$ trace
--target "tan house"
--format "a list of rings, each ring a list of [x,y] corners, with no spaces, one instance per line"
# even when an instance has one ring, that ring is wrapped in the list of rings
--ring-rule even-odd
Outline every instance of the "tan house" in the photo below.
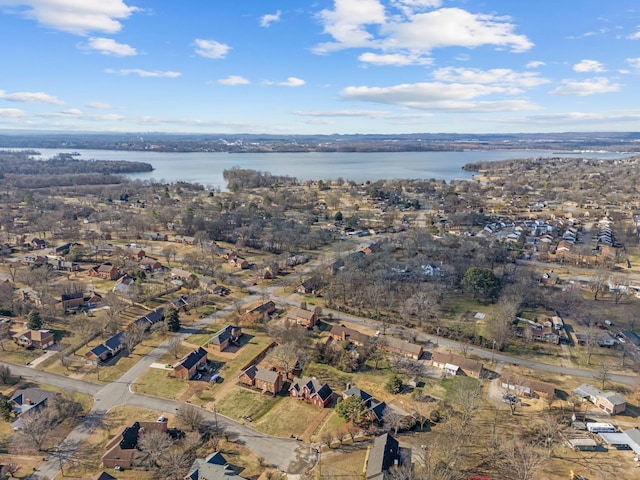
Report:
[[[244,316],[246,320],[253,321],[262,321],[266,318],[272,313],[276,310],[276,304],[272,301],[268,301],[250,309],[245,312]]]
[[[450,353],[432,352],[432,365],[443,370],[448,374],[455,375],[461,374],[475,378],[480,378],[484,372],[484,368],[481,362],[466,358],[456,354]]]
[[[502,388],[517,395],[522,397],[551,399],[555,398],[555,389],[554,385],[549,383],[517,376],[504,376],[501,380],[501,384]]]
[[[199,347],[178,361],[178,362],[173,368],[173,375],[184,380],[189,380],[194,377],[199,369],[203,369],[206,365],[207,361],[207,352],[203,347]]]
[[[379,348],[384,351],[401,355],[407,357],[413,358],[417,360],[421,357],[424,352],[424,350],[422,346],[400,339],[392,337],[385,337],[379,341]]]
[[[318,316],[316,312],[314,311],[305,310],[297,307],[287,313],[287,320],[307,329],[314,327],[318,321]]]
[[[281,373],[277,371],[265,369],[259,369],[256,365],[252,365],[240,374],[239,378],[240,382],[245,385],[250,386],[262,391],[262,393],[270,393],[274,395],[281,391],[283,386],[283,379]]]
[[[34,330],[28,329],[21,332],[17,333],[12,337],[15,342],[20,345],[40,349],[45,349],[53,345],[55,342],[54,333],[47,329]]]

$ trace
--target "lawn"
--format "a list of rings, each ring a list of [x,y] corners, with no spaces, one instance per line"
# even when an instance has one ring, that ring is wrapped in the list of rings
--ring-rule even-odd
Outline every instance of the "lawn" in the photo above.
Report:
[[[251,391],[241,387],[239,387],[216,403],[216,408],[219,413],[234,419],[239,420],[245,417],[251,417],[255,423],[270,411],[275,405],[284,400],[284,397],[274,397]]]
[[[0,359],[9,362],[24,365],[36,359],[44,353],[42,350],[34,349],[28,349],[8,341],[3,341],[4,349],[0,353]]]
[[[205,327],[197,332],[187,337],[185,341],[191,344],[199,346],[205,345],[212,336],[219,331],[222,325],[210,324]]]
[[[177,398],[187,387],[187,382],[171,376],[172,371],[154,368],[149,368],[144,373],[136,382],[132,387],[134,392],[143,394],[171,399]]]
[[[309,403],[288,398],[278,403],[266,414],[257,422],[252,425],[256,429],[267,434],[283,437],[288,437],[291,435],[301,436],[317,416],[323,414],[323,410]]]

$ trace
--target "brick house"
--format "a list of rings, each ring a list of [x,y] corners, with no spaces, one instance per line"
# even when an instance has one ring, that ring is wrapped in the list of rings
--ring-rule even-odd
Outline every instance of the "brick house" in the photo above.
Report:
[[[173,368],[173,375],[184,380],[189,380],[195,376],[198,370],[203,368],[207,362],[207,352],[203,347],[199,347],[178,361],[178,362]]]
[[[106,280],[116,280],[119,276],[119,271],[117,267],[109,263],[106,263],[101,265],[95,266],[89,270],[89,275],[100,278]]]
[[[336,341],[347,341],[355,345],[361,346],[366,344],[373,338],[356,330],[347,327],[343,325],[333,325],[329,333],[332,339]]]
[[[251,321],[262,321],[266,319],[272,313],[276,310],[276,304],[272,301],[268,301],[246,311],[244,315],[244,319]]]
[[[379,348],[386,352],[395,353],[403,356],[412,358],[417,360],[421,357],[424,351],[422,346],[397,338],[387,336],[380,340],[378,344]]]
[[[99,361],[104,361],[116,355],[125,348],[125,331],[120,331],[99,345],[98,345],[85,354],[85,359],[93,363],[97,363]]]
[[[256,365],[252,365],[239,375],[239,379],[242,384],[253,387],[260,390],[264,393],[268,392],[274,395],[280,392],[283,386],[283,379],[281,374],[277,371],[265,369],[259,369]]]
[[[54,334],[49,330],[44,329],[36,330],[27,329],[13,335],[12,337],[15,342],[20,345],[40,349],[45,349],[53,345],[55,342]]]
[[[297,307],[287,313],[287,320],[307,329],[313,328],[317,324],[318,320],[317,312],[313,311],[305,310]]]
[[[290,396],[299,400],[305,400],[318,407],[325,408],[331,401],[333,397],[333,391],[328,385],[319,381],[314,377],[305,377],[301,378],[295,377],[294,378],[289,389],[289,394]]]
[[[227,325],[216,333],[208,342],[208,346],[214,350],[220,352],[224,351],[232,345],[237,345],[242,333],[241,327]]]
[[[605,392],[589,384],[582,384],[572,391],[584,400],[588,400],[609,415],[614,415],[622,413],[626,410],[626,399],[616,392]]]
[[[106,446],[106,452],[102,458],[103,467],[108,468],[114,468],[117,466],[128,469],[132,467],[136,455],[139,438],[145,434],[151,432],[167,433],[167,422],[135,422],[130,426],[124,427]]]

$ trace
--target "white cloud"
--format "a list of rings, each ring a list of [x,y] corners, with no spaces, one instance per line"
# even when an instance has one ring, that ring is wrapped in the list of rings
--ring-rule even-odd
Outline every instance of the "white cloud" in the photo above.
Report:
[[[547,65],[546,64],[546,63],[542,61],[531,61],[526,64],[526,68],[528,69],[532,69]]]
[[[227,55],[231,48],[229,45],[218,42],[214,40],[197,39],[195,40],[196,48],[196,53],[200,56],[207,58],[214,59],[222,59]]]
[[[567,95],[588,96],[594,94],[616,92],[620,90],[621,84],[615,83],[611,83],[609,79],[602,77],[598,77],[582,81],[563,80],[560,86],[550,92],[553,95]]]
[[[439,81],[480,84],[496,84],[515,89],[524,88],[530,88],[550,83],[550,80],[539,76],[539,72],[525,72],[521,73],[508,69],[495,69],[487,70],[447,67],[433,71],[433,77]]]
[[[636,70],[640,70],[640,57],[636,57],[634,58],[627,58],[626,61],[630,66]]]
[[[112,39],[104,38],[90,38],[87,43],[83,48],[93,50],[95,50],[104,55],[116,56],[120,57],[137,55],[136,49],[126,44],[119,43]]]
[[[574,71],[582,73],[599,72],[605,72],[606,70],[603,64],[598,61],[585,59],[580,62],[574,65],[573,68]]]
[[[276,85],[290,87],[299,87],[304,85],[307,83],[303,80],[295,77],[288,77],[287,81],[279,82],[268,81],[262,82],[266,85]]]
[[[635,40],[640,40],[640,31],[636,32],[627,36],[626,38],[628,39]]]
[[[9,118],[18,118],[25,117],[26,113],[23,111],[19,109],[9,108],[0,108],[0,117]]]
[[[367,52],[360,55],[358,58],[361,62],[369,64],[387,66],[427,65],[433,64],[433,58],[425,57],[418,55],[406,54],[402,53],[388,54],[379,54],[371,52]]]
[[[280,9],[274,14],[266,14],[261,17],[260,22],[260,26],[264,27],[268,27],[272,24],[271,23],[280,21],[281,13]]]
[[[241,76],[235,75],[231,75],[226,78],[217,80],[217,83],[225,85],[229,85],[233,86],[238,85],[245,85],[250,84],[249,80]]]
[[[132,75],[137,75],[141,77],[157,77],[176,78],[181,76],[181,72],[169,71],[151,71],[140,69],[122,69],[118,70],[110,69],[106,69],[105,73],[121,75],[121,76]]]
[[[24,92],[8,93],[0,89],[0,98],[8,101],[26,103],[42,103],[58,105],[65,104],[56,97],[43,92]]]
[[[486,112],[528,110],[540,108],[527,100],[516,100],[474,101],[478,97],[496,94],[511,93],[509,89],[502,86],[473,84],[433,82],[424,82],[411,84],[402,84],[389,87],[369,87],[365,86],[353,87],[347,87],[340,92],[341,97],[348,100],[357,100],[383,104],[400,105],[416,109],[449,111]]]
[[[434,49],[454,46],[472,48],[487,45],[510,48],[514,52],[523,52],[532,48],[533,44],[526,36],[514,34],[515,26],[507,18],[489,14],[475,14],[459,8],[443,8],[426,12],[415,13],[440,3],[427,1],[403,2],[392,2],[392,6],[400,10],[399,14],[388,15],[384,7],[379,0],[334,0],[334,10],[321,10],[318,16],[324,27],[324,32],[332,36],[334,41],[320,44],[315,49],[315,53],[324,54],[332,51],[350,48],[376,48],[387,54],[398,52],[410,52],[416,55],[426,55]]]
[[[113,106],[107,103],[101,102],[89,102],[84,105],[88,108],[97,109],[109,109],[113,108]]]
[[[122,26],[121,21],[140,9],[134,6],[129,6],[122,0],[0,0],[0,5],[15,6],[20,8],[8,11],[30,18],[47,27],[79,35],[85,35],[89,32],[94,31],[109,33],[115,33],[121,30]]]

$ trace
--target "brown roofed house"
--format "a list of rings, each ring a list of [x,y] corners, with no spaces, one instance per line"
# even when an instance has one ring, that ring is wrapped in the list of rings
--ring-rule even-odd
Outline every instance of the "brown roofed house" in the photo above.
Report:
[[[109,263],[106,263],[101,265],[95,266],[89,270],[89,275],[107,280],[116,280],[119,276],[119,271],[117,267]]]
[[[305,310],[297,307],[287,313],[287,320],[293,322],[302,327],[309,329],[313,327],[318,323],[318,316],[316,312],[314,311]]]
[[[358,331],[345,326],[346,325],[333,325],[329,333],[332,339],[339,341],[347,341],[353,344],[361,346],[369,342],[373,338]]]
[[[242,384],[256,388],[262,391],[263,393],[268,392],[274,395],[281,391],[283,386],[283,379],[281,373],[277,371],[265,369],[260,369],[254,364],[249,367],[239,375],[239,379]]]
[[[555,388],[553,384],[523,377],[517,376],[508,376],[502,376],[501,383],[502,388],[509,390],[519,396],[533,398],[553,399],[555,396]]]
[[[295,377],[294,378],[289,389],[289,393],[291,397],[301,400],[305,400],[318,407],[325,408],[331,401],[333,397],[333,390],[325,383],[320,382],[316,377],[305,377],[301,378]]]
[[[421,357],[424,351],[422,346],[400,339],[386,336],[378,344],[380,349],[392,353],[396,353],[406,357],[410,357],[417,360]]]
[[[114,468],[117,466],[124,468],[131,468],[137,451],[138,442],[140,437],[145,434],[153,431],[163,433],[167,432],[167,422],[135,422],[132,426],[124,427],[120,433],[116,434],[114,438],[107,444],[105,453],[102,458],[102,463],[105,468]]]
[[[23,346],[41,349],[45,349],[53,345],[55,342],[54,334],[49,330],[44,329],[36,330],[27,329],[13,335],[13,340],[18,344]]]
[[[462,356],[451,353],[432,352],[432,358],[431,358],[433,366],[445,370],[446,373],[454,375],[461,374],[479,379],[484,373],[484,368],[481,362],[466,358]]]
[[[173,368],[173,375],[184,380],[189,380],[195,376],[198,370],[206,366],[207,360],[207,352],[203,347],[199,347],[178,361],[178,362]]]

